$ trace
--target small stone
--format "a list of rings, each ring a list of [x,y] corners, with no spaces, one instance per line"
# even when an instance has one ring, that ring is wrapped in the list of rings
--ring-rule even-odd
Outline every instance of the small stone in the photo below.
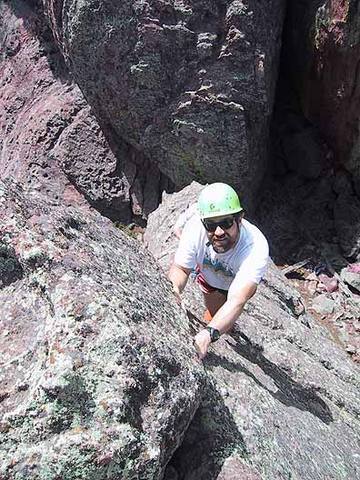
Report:
[[[335,302],[325,294],[321,294],[314,299],[312,303],[312,309],[316,312],[324,315],[333,313]]]
[[[335,292],[338,288],[338,282],[335,278],[327,276],[326,274],[319,274],[318,277],[321,283],[325,287],[326,291],[330,293]]]
[[[348,270],[353,273],[357,273],[360,274],[360,263],[355,263],[357,264],[352,264],[348,266]]]
[[[221,396],[224,397],[228,397],[229,395],[228,389],[224,387],[220,389]]]
[[[308,284],[307,288],[309,293],[309,295],[313,296],[315,295],[317,291],[317,287],[318,283],[317,281],[310,281]]]

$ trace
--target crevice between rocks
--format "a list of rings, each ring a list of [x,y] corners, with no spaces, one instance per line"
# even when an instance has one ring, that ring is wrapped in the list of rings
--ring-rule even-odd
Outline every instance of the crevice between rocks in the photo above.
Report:
[[[289,279],[304,299],[305,309],[313,314],[316,322],[326,328],[333,339],[347,351],[356,351],[356,308],[358,292],[345,286],[342,275],[349,265],[360,260],[360,245],[357,240],[360,226],[360,201],[356,189],[357,183],[344,162],[343,152],[337,151],[337,146],[322,124],[320,116],[317,124],[314,114],[310,119],[309,112],[304,111],[304,90],[313,84],[319,88],[320,80],[312,78],[315,61],[311,56],[310,22],[314,19],[321,2],[287,2],[287,9],[282,36],[282,46],[270,134],[271,147],[267,172],[261,188],[255,217],[259,226],[269,240],[271,247],[271,257],[280,268],[299,263],[305,259],[311,259],[296,278]],[[321,266],[327,270],[329,279],[339,283],[335,291],[325,290],[316,273],[316,267]],[[320,302],[317,308],[322,309],[322,299],[332,303],[335,309],[334,314],[321,314],[313,309],[314,303]],[[314,280],[309,280],[311,272]]]
[[[335,213],[339,208],[338,200],[339,191],[357,199],[354,180],[341,162],[339,153],[333,149],[318,125],[311,122],[302,109],[299,93],[299,70],[304,58],[300,58],[298,39],[293,37],[299,34],[300,27],[294,33],[294,21],[295,13],[300,14],[308,5],[294,5],[288,2],[283,31],[279,69],[270,135],[271,147],[268,168],[261,190],[256,215],[263,230],[270,240],[273,248],[272,255],[276,263],[281,265],[294,263],[306,257],[305,249],[309,247],[321,251],[323,242],[337,246],[341,255],[342,246],[340,239],[342,232],[336,220]],[[350,230],[354,221],[343,212],[343,217]],[[356,261],[356,256],[348,261]]]
[[[216,480],[226,460],[233,455],[246,460],[248,453],[244,439],[234,421],[231,413],[224,402],[223,392],[219,392],[209,377],[202,402],[195,414],[185,434],[181,444],[174,453],[166,468],[163,480]]]
[[[71,79],[71,74],[67,68],[64,58],[62,55],[53,38],[53,34],[48,23],[45,20],[45,11],[41,0],[23,0],[22,2],[18,1],[8,2],[14,14],[19,18],[23,18],[27,19],[26,24],[26,28],[40,41],[40,54],[47,57],[49,67],[55,77],[66,83]],[[28,20],[30,16],[31,21]]]
[[[1,289],[23,278],[24,274],[23,268],[18,258],[14,249],[10,246],[0,240],[0,289]]]

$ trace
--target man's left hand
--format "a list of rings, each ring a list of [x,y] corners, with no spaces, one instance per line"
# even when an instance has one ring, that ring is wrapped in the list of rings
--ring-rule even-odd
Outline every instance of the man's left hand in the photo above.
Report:
[[[206,356],[211,340],[209,331],[205,329],[202,329],[194,338],[194,344],[198,355],[201,360]]]

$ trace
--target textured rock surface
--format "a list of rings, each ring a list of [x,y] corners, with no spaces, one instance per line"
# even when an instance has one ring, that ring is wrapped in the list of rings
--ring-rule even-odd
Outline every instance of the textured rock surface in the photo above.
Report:
[[[357,194],[360,195],[360,79],[359,75],[360,55],[360,5],[358,0],[329,0],[325,1],[309,0],[305,2],[289,2],[288,19],[285,36],[288,68],[292,67],[294,80],[297,84],[297,90],[305,113],[320,129],[335,152],[337,160],[344,164],[354,177]]]
[[[122,233],[96,212],[77,209],[73,207],[49,206],[42,196],[33,194],[26,197],[17,185],[0,183],[0,304],[0,349],[2,353],[0,372],[0,478],[6,480],[89,479],[158,479],[171,455],[178,445],[200,401],[204,383],[204,372],[196,357],[190,339],[187,318],[175,302],[168,283],[151,256],[138,242]]]
[[[269,179],[264,186],[258,200],[257,216],[260,220],[265,233],[273,240],[272,247],[272,255],[277,264],[292,263],[313,255],[316,249],[320,258],[324,243],[338,245],[343,256],[347,258],[348,262],[356,262],[360,257],[360,201],[354,192],[350,175],[342,170],[335,173],[332,167],[323,170],[320,177],[316,179],[305,179],[299,174],[289,173]]]
[[[20,0],[14,0],[7,3],[1,2],[0,9],[0,161],[1,178],[14,177],[29,188],[46,192],[54,202],[84,203],[77,191],[84,194],[88,201],[106,215],[115,220],[129,221],[133,214],[141,216],[157,206],[160,187],[163,180],[156,168],[148,169],[148,162],[111,133],[111,129],[99,125],[78,87],[72,82],[59,51],[46,24],[44,15],[34,2],[30,5]]]
[[[160,0],[114,1],[87,0],[82,3],[44,0],[52,25],[54,35],[82,90],[99,117],[132,146],[141,151],[180,187],[195,179],[206,181],[221,180],[229,182],[246,194],[250,203],[264,172],[269,118],[272,107],[284,7],[284,0],[242,2],[238,0],[164,1]]]
[[[345,255],[346,256],[354,260],[360,260],[360,200],[357,196],[349,194],[345,192],[339,195],[335,204],[334,212],[335,224],[338,234],[340,244]]]
[[[212,348],[204,363],[211,385],[200,408],[196,414],[183,443],[174,456],[168,470],[168,478],[199,479],[261,479],[282,480],[286,478],[309,480],[357,478],[360,474],[360,459],[358,453],[360,434],[360,375],[359,370],[330,338],[326,330],[316,324],[304,309],[300,296],[276,268],[271,266],[265,280],[241,317],[232,333],[221,338]],[[173,213],[174,204],[184,205],[199,187],[194,184],[195,191],[190,188],[165,198],[164,203],[150,217],[145,239],[165,269],[169,265],[171,250],[176,248],[176,239],[170,232],[176,217]],[[203,310],[201,296],[196,286],[190,282],[185,294],[185,304],[194,329],[199,329]]]
[[[172,228],[180,214],[186,211],[192,205],[196,203],[199,194],[204,186],[194,181],[188,186],[181,190],[181,193],[175,194],[163,194],[163,198],[162,205],[166,204],[166,208],[159,207],[154,214],[150,215],[148,225],[144,237],[144,241],[148,249],[156,254],[157,259],[166,271],[167,266],[166,262],[170,262],[171,257],[174,254],[175,242],[174,234]],[[161,248],[159,248],[159,240],[161,243]]]
[[[341,274],[341,278],[349,285],[355,289],[355,291],[359,292],[360,294],[360,263],[351,268],[346,268],[342,269]]]

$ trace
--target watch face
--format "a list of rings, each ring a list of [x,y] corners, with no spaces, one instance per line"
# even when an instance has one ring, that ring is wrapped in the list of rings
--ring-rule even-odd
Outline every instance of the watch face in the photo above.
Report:
[[[210,327],[205,328],[208,330],[210,334],[211,342],[215,342],[216,341],[220,338],[220,333],[217,329]]]
[[[215,329],[213,329],[212,341],[215,341],[219,339],[220,338],[220,334],[219,330]]]

